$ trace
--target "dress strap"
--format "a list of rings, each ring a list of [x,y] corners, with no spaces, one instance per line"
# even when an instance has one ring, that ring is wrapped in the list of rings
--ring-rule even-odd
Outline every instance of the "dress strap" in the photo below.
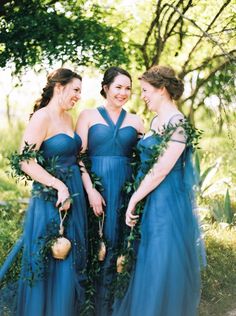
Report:
[[[172,115],[168,122],[168,125],[171,124],[171,121],[173,118],[178,116],[184,119],[184,118],[183,114],[177,113],[178,114],[174,114],[173,117]],[[170,140],[174,142],[183,143],[181,144],[186,144],[186,138],[185,140],[172,138]]]
[[[114,122],[113,122],[108,114],[108,113],[104,107],[101,106],[97,108],[99,112],[103,118],[110,127],[114,128],[115,126]]]
[[[150,123],[150,130],[152,128],[152,124],[155,118],[159,116],[157,115],[155,115],[152,119]]]
[[[116,130],[118,130],[121,126],[125,118],[127,112],[123,109],[122,110],[117,121],[116,126]]]
[[[183,114],[179,113],[175,114],[172,116],[170,118],[167,124],[167,125],[171,123],[172,119],[177,116],[179,116],[183,118],[184,118]]]
[[[116,123],[116,124],[113,122],[109,115],[107,111],[103,106],[97,108],[99,112],[103,118],[109,126],[118,130],[122,124],[124,119],[126,115],[126,112],[123,108],[120,114]]]

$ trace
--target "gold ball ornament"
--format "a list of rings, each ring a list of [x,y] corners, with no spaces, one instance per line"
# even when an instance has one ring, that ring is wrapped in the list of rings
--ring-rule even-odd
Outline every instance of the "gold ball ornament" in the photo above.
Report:
[[[52,256],[56,259],[64,260],[67,256],[71,248],[71,242],[66,238],[62,236],[60,238],[59,236],[51,247],[52,252]]]
[[[98,255],[98,260],[100,261],[104,261],[106,254],[106,246],[103,240],[100,240],[99,244]]]
[[[116,265],[117,269],[117,273],[122,273],[123,271],[125,261],[125,257],[124,255],[120,255],[117,259],[117,263]]]

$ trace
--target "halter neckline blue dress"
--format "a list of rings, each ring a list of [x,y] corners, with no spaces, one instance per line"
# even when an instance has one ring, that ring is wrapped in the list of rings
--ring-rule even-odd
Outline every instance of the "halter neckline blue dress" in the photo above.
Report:
[[[124,227],[123,222],[120,226],[120,217],[125,215],[120,213],[120,209],[124,199],[124,195],[122,188],[125,182],[131,178],[131,172],[130,159],[133,149],[137,142],[137,130],[131,126],[121,127],[127,113],[123,108],[115,125],[104,107],[99,107],[97,109],[104,120],[104,123],[98,123],[90,127],[88,135],[88,151],[92,166],[91,171],[101,178],[103,189],[102,194],[106,202],[105,213],[104,235],[107,245],[107,253],[105,259],[100,265],[100,269],[99,277],[96,283],[95,312],[95,316],[104,316],[111,315],[111,308],[113,301],[110,287],[114,279],[116,266],[116,257],[115,253],[119,240],[123,233],[122,226]]]
[[[46,242],[45,236],[58,230],[60,220],[58,210],[55,206],[55,202],[46,200],[44,194],[36,197],[32,196],[26,215],[23,234],[21,238],[13,249],[0,271],[0,278],[4,278],[7,271],[19,253],[22,252],[22,262],[20,275],[18,280],[13,283],[7,283],[0,291],[0,315],[33,316],[78,316],[85,298],[85,293],[84,284],[86,281],[86,275],[85,271],[87,262],[87,211],[80,171],[77,162],[77,156],[81,148],[81,138],[75,133],[73,137],[63,133],[59,133],[49,138],[42,143],[41,148],[44,157],[47,163],[54,158],[56,159],[55,170],[57,177],[65,179],[65,182],[73,199],[70,210],[68,212],[65,228],[65,235],[71,242],[72,248],[69,254],[65,260],[54,259],[50,252],[45,258],[41,252]],[[33,190],[37,189],[38,183],[33,183]]]

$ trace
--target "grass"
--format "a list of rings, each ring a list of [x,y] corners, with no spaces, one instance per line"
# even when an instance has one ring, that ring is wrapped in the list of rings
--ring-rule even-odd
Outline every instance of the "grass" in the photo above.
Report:
[[[202,294],[200,310],[200,316],[222,316],[232,309],[236,309],[235,295],[236,297],[236,231],[235,227],[225,226],[214,224],[208,226],[208,230],[206,233],[205,239],[207,252],[207,258],[208,262],[207,267],[202,274],[202,285],[203,289]]]

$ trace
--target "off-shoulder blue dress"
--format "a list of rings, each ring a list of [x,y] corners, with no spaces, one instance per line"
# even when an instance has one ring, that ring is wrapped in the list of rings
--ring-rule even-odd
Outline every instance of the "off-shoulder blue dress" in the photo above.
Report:
[[[96,285],[95,314],[98,316],[104,316],[111,315],[111,308],[113,301],[111,294],[111,285],[115,275],[116,263],[116,258],[115,253],[118,241],[123,233],[120,223],[120,209],[124,199],[122,188],[124,184],[131,176],[130,158],[132,154],[133,149],[137,142],[137,130],[131,126],[122,127],[122,123],[127,113],[123,108],[116,124],[111,120],[108,113],[104,107],[99,107],[98,110],[104,120],[104,123],[99,123],[90,127],[88,137],[88,152],[91,160],[92,170],[96,175],[100,177],[103,188],[102,194],[106,202],[105,213],[104,235],[107,245],[107,253],[105,259],[100,266],[99,278]]]
[[[66,221],[65,230],[65,236],[72,242],[72,248],[68,256],[65,260],[54,259],[50,253],[46,256],[42,253],[46,241],[46,237],[58,230],[58,225],[60,220],[58,210],[55,206],[55,202],[48,201],[44,195],[31,198],[26,215],[23,234],[21,238],[13,249],[0,271],[0,278],[4,279],[6,272],[11,265],[20,250],[22,251],[22,265],[19,279],[13,283],[6,283],[4,287],[0,291],[0,315],[34,316],[78,316],[85,297],[84,283],[86,282],[87,242],[87,212],[80,171],[76,162],[81,146],[81,138],[76,134],[72,137],[63,133],[59,133],[44,141],[41,146],[45,160],[49,162],[53,157],[55,160],[55,166],[56,176],[65,179],[65,182],[73,199]],[[36,182],[33,187],[36,192],[38,185]]]
[[[113,316],[196,316],[200,293],[200,271],[198,246],[199,231],[197,219],[193,211],[192,194],[192,179],[191,152],[190,148],[186,148],[170,172],[162,182],[147,196],[143,212],[141,224],[141,239],[138,250],[136,263],[127,292],[122,300],[117,300],[114,305]],[[139,140],[138,147],[141,152],[141,167],[138,176],[142,176],[142,168],[152,155],[152,146],[160,144],[162,140],[161,136],[154,135]]]

